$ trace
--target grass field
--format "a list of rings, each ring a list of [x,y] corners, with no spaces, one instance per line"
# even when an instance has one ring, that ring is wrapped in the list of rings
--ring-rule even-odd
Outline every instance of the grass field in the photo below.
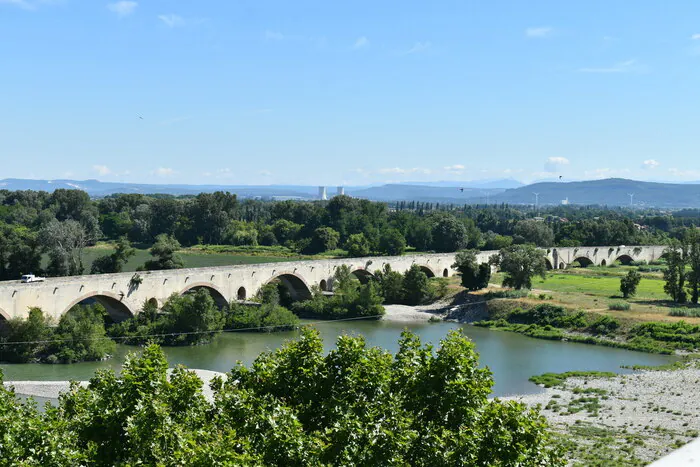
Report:
[[[218,252],[200,251],[193,249],[187,249],[179,252],[184,261],[186,269],[187,268],[221,266],[292,261],[299,259],[301,257],[285,256],[279,256],[259,254],[247,254],[236,252]],[[88,248],[83,251],[83,261],[85,268],[85,272],[89,273],[93,261],[100,256],[111,254],[114,250],[111,246],[105,244],[101,244],[97,246]],[[132,272],[152,258],[147,249],[137,249],[135,255],[129,260],[124,269],[124,272]],[[48,261],[47,257],[44,261]]]
[[[663,290],[664,284],[660,274],[644,274],[638,288],[636,296],[628,300],[631,305],[630,311],[616,310],[609,310],[608,306],[611,302],[621,300],[621,293],[619,289],[621,276],[627,273],[630,267],[618,268],[600,268],[574,269],[562,271],[549,271],[544,280],[538,277],[534,278],[532,294],[536,297],[542,293],[551,295],[553,302],[570,307],[600,312],[624,319],[666,321],[673,321],[684,320],[690,322],[700,322],[699,318],[679,317],[669,316],[669,311],[675,306]],[[503,274],[497,273],[492,276],[492,283],[502,283]]]

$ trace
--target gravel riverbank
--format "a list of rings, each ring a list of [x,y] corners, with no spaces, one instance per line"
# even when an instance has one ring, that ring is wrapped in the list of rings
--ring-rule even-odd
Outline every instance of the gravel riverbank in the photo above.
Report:
[[[540,406],[555,432],[559,433],[571,456],[585,465],[590,465],[595,460],[605,461],[598,465],[643,465],[660,457],[697,437],[700,430],[700,406],[697,402],[697,393],[700,388],[700,370],[695,363],[683,369],[664,371],[645,371],[608,378],[568,378],[561,387],[547,389],[544,393],[504,398],[501,400],[517,400],[532,406]]]

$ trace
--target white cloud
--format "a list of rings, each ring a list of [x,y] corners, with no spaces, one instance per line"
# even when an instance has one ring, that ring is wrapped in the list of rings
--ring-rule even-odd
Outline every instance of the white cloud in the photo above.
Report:
[[[622,73],[637,72],[642,71],[642,67],[638,65],[636,60],[633,59],[617,63],[610,67],[592,68],[588,67],[579,69],[578,71],[584,73]]]
[[[269,40],[284,40],[285,38],[284,34],[281,33],[277,31],[272,31],[269,30],[265,31],[265,38]]]
[[[433,172],[429,169],[425,168],[404,168],[394,167],[392,168],[384,168],[377,170],[381,174],[396,174],[403,175],[416,173],[429,174]]]
[[[111,170],[105,165],[93,165],[93,170],[96,171],[99,175],[104,176],[111,174]]]
[[[171,168],[158,167],[153,173],[154,174],[161,177],[167,177],[172,175],[176,172]]]
[[[135,10],[138,5],[138,3],[134,1],[118,1],[120,2],[112,3],[108,4],[107,7],[110,11],[116,14],[120,17],[124,17],[132,14]]]
[[[617,177],[628,175],[631,171],[628,169],[621,169],[601,168],[597,168],[599,169],[588,170],[583,173],[587,177],[597,179]]]
[[[533,27],[525,29],[525,33],[526,37],[531,38],[543,38],[551,36],[554,31],[552,27]]]
[[[426,51],[431,48],[432,44],[428,41],[429,42],[416,42],[412,48],[405,52],[405,55],[421,53]]]
[[[465,166],[461,164],[455,164],[453,165],[444,167],[443,169],[448,172],[459,175],[460,174],[465,170]]]
[[[172,28],[183,26],[185,25],[185,20],[181,17],[177,15],[173,14],[169,14],[167,15],[159,15],[158,18],[169,27]]]
[[[650,160],[645,160],[642,164],[642,168],[645,169],[653,169],[657,168],[660,164],[659,162],[653,159],[648,159]]]
[[[259,175],[267,177],[269,177],[273,175],[271,172],[264,170],[259,172]]]
[[[355,42],[353,46],[353,49],[359,49],[369,47],[370,43],[369,39],[367,37],[363,36],[358,38]]]
[[[544,164],[544,168],[546,172],[552,173],[557,171],[564,166],[569,164],[571,162],[567,158],[563,157],[549,157]]]
[[[700,33],[695,33],[697,34],[693,34],[691,37],[692,40],[700,40]]]

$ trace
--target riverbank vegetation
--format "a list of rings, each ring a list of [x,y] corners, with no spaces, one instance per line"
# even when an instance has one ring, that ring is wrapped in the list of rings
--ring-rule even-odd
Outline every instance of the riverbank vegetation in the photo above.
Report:
[[[98,304],[84,306],[77,306],[62,316],[57,325],[53,326],[51,320],[38,308],[30,309],[28,319],[12,319],[0,326],[0,361],[15,363],[69,363],[107,359],[114,351],[115,343],[107,337],[104,324],[106,313],[105,308]]]
[[[262,353],[250,367],[239,366],[213,384],[214,398],[210,403],[203,395],[199,378],[180,367],[167,377],[168,363],[158,346],[148,346],[141,355],[129,355],[118,377],[111,369],[97,373],[86,388],[75,385],[59,399],[58,407],[38,411],[33,404],[23,402],[0,384],[0,462],[10,465],[380,465],[386,464],[428,466],[469,465],[564,465],[564,459],[552,443],[545,420],[536,410],[515,402],[488,401],[493,381],[489,371],[479,367],[473,343],[457,331],[444,338],[438,351],[408,332],[403,334],[396,355],[378,348],[368,348],[363,337],[340,336],[334,349],[327,353],[317,331],[306,328],[298,339],[273,352]]]

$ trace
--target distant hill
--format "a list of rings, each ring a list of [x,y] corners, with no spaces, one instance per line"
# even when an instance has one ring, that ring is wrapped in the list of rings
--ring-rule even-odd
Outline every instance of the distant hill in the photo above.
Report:
[[[539,193],[539,204],[544,205],[556,205],[568,198],[570,204],[595,204],[613,206],[628,206],[630,202],[629,193],[634,193],[634,205],[665,208],[700,208],[700,184],[647,182],[622,179],[606,179],[602,180],[567,182],[540,182],[530,185],[513,188],[489,186],[503,184],[508,180],[495,180],[472,186],[467,185],[474,182],[441,182],[413,184],[391,184],[372,186],[345,187],[345,192],[351,196],[380,201],[417,201],[462,204],[467,203],[485,203],[487,195],[490,203],[535,204],[535,193]],[[202,192],[229,191],[243,198],[261,197],[266,198],[275,197],[309,199],[317,199],[318,187],[295,185],[220,185],[148,184],[105,182],[94,180],[41,180],[5,179],[0,181],[0,189],[17,190],[35,190],[52,191],[59,188],[82,189],[95,198],[118,193],[193,195]],[[327,186],[328,197],[335,196],[336,186]]]
[[[550,205],[561,204],[562,200],[568,199],[569,203],[583,205],[593,204],[613,206],[630,206],[630,193],[634,194],[633,201],[635,206],[644,206],[664,208],[700,208],[700,184],[682,184],[649,182],[612,178],[612,179],[572,182],[549,182],[537,183],[514,189],[509,189],[491,198],[494,202],[514,204],[535,204],[535,193],[539,193],[539,205]]]
[[[504,191],[503,189],[492,189],[484,190],[473,188],[453,186],[449,187],[442,187],[398,184],[389,184],[370,188],[356,190],[352,189],[345,190],[350,195],[373,200],[384,201],[392,201],[411,200],[431,202],[452,203],[456,203],[460,204],[465,203],[468,199],[479,198],[485,198],[487,192],[490,196],[495,195]]]

